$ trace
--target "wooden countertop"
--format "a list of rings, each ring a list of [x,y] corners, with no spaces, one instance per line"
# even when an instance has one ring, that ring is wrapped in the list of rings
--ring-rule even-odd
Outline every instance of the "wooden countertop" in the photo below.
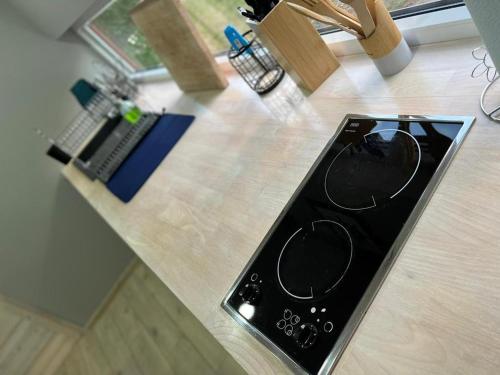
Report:
[[[471,50],[481,43],[478,38],[420,47],[406,71],[390,78],[383,79],[366,56],[360,55],[341,58],[342,66],[314,93],[307,97],[290,81],[285,81],[268,96],[261,98],[249,90],[240,78],[233,77],[226,91],[184,95],[171,83],[150,84],[143,88],[143,95],[154,108],[197,115],[196,121],[134,199],[126,206],[113,197],[102,184],[90,182],[71,165],[64,169],[65,176],[133,250],[179,298],[250,374],[288,373],[284,365],[226,314],[220,307],[221,301],[308,170],[347,113],[474,115],[478,119],[447,172],[336,368],[337,374],[497,374],[500,363],[500,125],[490,121],[480,112],[478,99],[486,80],[469,78],[475,62],[470,56]]]

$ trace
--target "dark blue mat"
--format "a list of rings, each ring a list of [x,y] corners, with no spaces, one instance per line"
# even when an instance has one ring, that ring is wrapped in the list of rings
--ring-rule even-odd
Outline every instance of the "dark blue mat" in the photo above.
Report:
[[[167,114],[162,116],[154,126],[139,144],[136,149],[132,152],[106,184],[109,190],[116,196],[125,203],[130,201],[174,146],[195,119],[195,116]]]

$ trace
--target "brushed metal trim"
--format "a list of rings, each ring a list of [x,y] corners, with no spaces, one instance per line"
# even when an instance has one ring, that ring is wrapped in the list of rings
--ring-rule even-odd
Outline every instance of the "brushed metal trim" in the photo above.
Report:
[[[339,360],[367,311],[405,244],[423,211],[451,162],[474,122],[476,118],[469,116],[445,116],[431,115],[427,116],[411,115],[384,115],[370,114],[366,115],[352,114],[347,114],[306,175],[271,227],[255,252],[228,292],[221,304],[224,310],[275,355],[287,365],[297,374],[308,374],[308,371],[298,364],[259,330],[253,326],[227,303],[230,298],[263,248],[268,239],[281,222],[286,213],[318,165],[349,121],[359,119],[371,119],[381,121],[386,120],[390,121],[397,120],[410,122],[415,121],[423,121],[449,123],[462,122],[463,126],[451,144],[411,213],[407,221],[398,235],[364,294],[329,354],[319,370],[318,375],[330,374]]]

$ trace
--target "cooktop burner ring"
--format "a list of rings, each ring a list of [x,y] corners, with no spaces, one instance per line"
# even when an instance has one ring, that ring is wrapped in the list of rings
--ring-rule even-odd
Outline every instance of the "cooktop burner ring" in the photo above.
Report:
[[[394,198],[399,194],[408,186],[415,176],[419,168],[421,161],[421,148],[419,143],[413,135],[403,130],[399,129],[379,129],[366,134],[363,137],[364,141],[367,142],[367,137],[374,134],[385,132],[397,132],[401,133],[410,138],[418,151],[418,159],[415,167],[414,168],[413,172],[406,182],[394,193],[391,194],[388,198],[389,200]],[[344,153],[349,147],[353,145],[352,143],[349,143],[336,155],[330,164],[325,175],[324,182],[324,189],[327,197],[331,203],[340,208],[347,210],[355,211],[359,211],[368,209],[376,207],[377,203],[374,196],[371,194],[371,199],[373,203],[369,205],[361,207],[348,207],[337,202],[331,196],[328,191],[328,177],[330,173],[331,169],[338,157]]]
[[[310,300],[329,293],[331,291],[343,280],[351,264],[353,256],[353,242],[349,231],[341,224],[335,221],[323,219],[325,220],[317,220],[311,223],[313,233],[315,230],[314,224],[325,223],[330,223],[341,229],[342,233],[345,234],[349,244],[348,259],[347,263],[335,282],[326,289],[319,295],[315,294],[312,286],[310,287],[311,295],[298,295],[293,293],[285,286],[280,273],[280,268],[283,255],[289,244],[300,232],[304,231],[304,227],[300,228],[292,234],[283,247],[280,253],[277,264],[277,274],[279,283],[282,289],[291,297],[301,300]],[[335,247],[330,250],[335,251]]]

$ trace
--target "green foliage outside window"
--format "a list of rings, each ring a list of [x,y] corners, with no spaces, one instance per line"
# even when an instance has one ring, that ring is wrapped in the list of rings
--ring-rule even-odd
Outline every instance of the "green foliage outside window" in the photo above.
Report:
[[[135,68],[139,70],[149,69],[161,66],[159,58],[148,45],[146,40],[130,18],[129,13],[137,4],[139,0],[117,0],[92,22],[91,26],[99,35],[107,43]],[[243,0],[182,0],[186,7],[194,23],[202,34],[212,52],[216,54],[228,50],[228,44],[223,32],[226,25],[230,23],[237,27],[242,33],[249,28],[236,10],[237,6],[244,4]]]
[[[92,21],[91,26],[101,39],[119,54],[137,70],[145,70],[155,68],[162,65],[158,57],[149,46],[144,36],[136,27],[129,15],[130,11],[138,4],[140,0],[116,0],[105,11]],[[209,47],[215,55],[228,49],[228,43],[223,33],[226,24],[232,24],[242,33],[249,29],[244,20],[236,11],[236,6],[246,6],[244,0],[181,0],[186,7],[194,23],[205,39]],[[434,0],[384,0],[390,10],[399,9],[414,5],[431,2]]]

